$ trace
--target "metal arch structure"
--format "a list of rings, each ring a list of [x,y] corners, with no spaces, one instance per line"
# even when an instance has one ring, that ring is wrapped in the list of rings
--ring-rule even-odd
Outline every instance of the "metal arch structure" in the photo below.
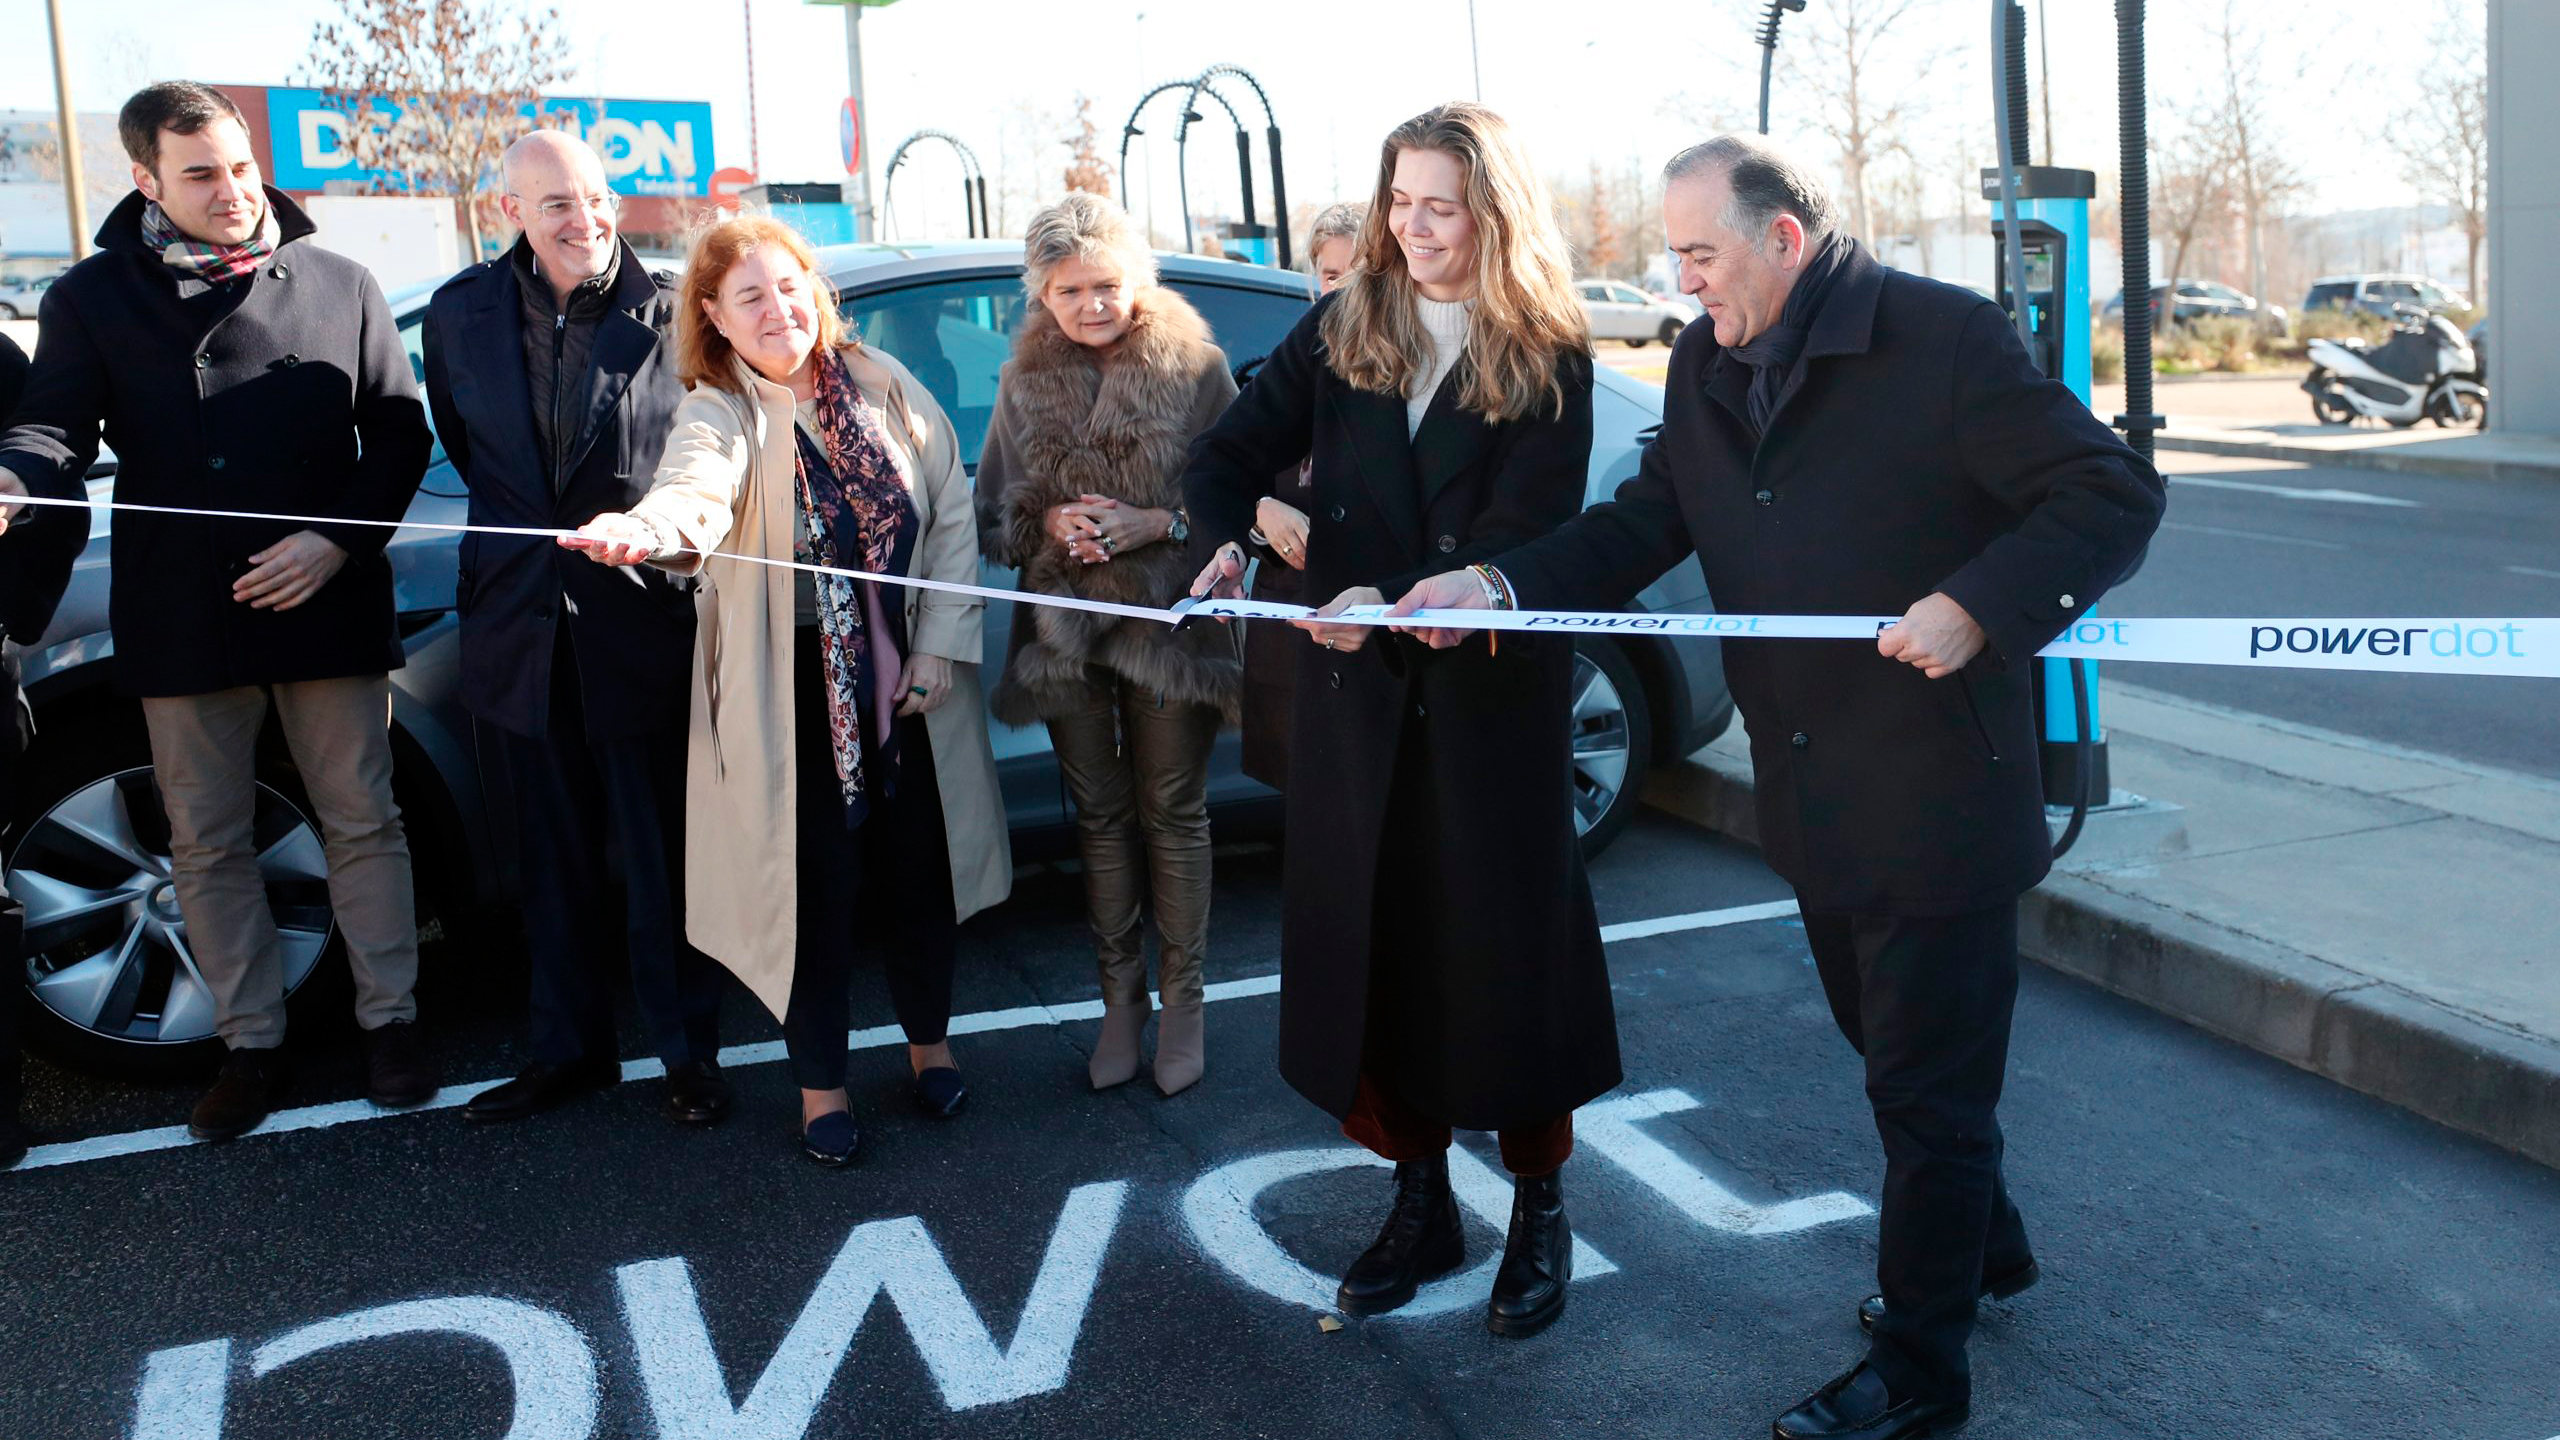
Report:
[[[1144,133],[1137,122],[1148,105],[1160,95],[1192,85],[1195,81],[1177,80],[1160,84],[1145,93],[1133,108],[1123,128],[1118,159],[1118,172],[1121,204],[1124,210],[1134,211],[1131,200],[1128,158],[1131,141]],[[1190,223],[1186,203],[1184,217],[1186,250],[1190,247]],[[1189,105],[1186,100],[1185,109],[1188,114]]]
[[[1224,110],[1235,125],[1244,221],[1249,225],[1257,223],[1251,163],[1250,131],[1235,107],[1217,87],[1219,78],[1241,79],[1253,92],[1264,115],[1280,263],[1285,268],[1293,261],[1286,206],[1281,134],[1265,90],[1257,79],[1239,67],[1223,63],[1210,66],[1194,78],[1158,84],[1139,99],[1124,126],[1119,155],[1120,196],[1124,209],[1130,204],[1128,156],[1131,141],[1144,133],[1138,122],[1145,109],[1158,96],[1173,90],[1186,90],[1177,131],[1177,177],[1183,216],[1185,250],[1196,246],[1187,194],[1187,136],[1191,123],[1203,118],[1195,106],[1204,93]]]
[[[969,238],[992,238],[993,232],[989,218],[986,183],[982,168],[972,149],[956,136],[940,130],[927,128],[919,130],[902,140],[892,153],[883,174],[881,204],[884,217],[893,212],[892,196],[895,176],[911,148],[921,141],[937,141],[949,146],[959,158],[963,169],[962,189],[965,221]]]
[[[1252,90],[1264,116],[1278,254],[1281,268],[1289,268],[1293,262],[1283,164],[1281,132],[1266,90],[1256,78],[1239,66],[1219,62],[1206,68],[1194,83],[1194,96],[1205,90],[1220,102],[1237,124],[1236,141],[1245,224],[1257,223],[1252,179],[1250,135],[1240,118],[1215,87],[1221,77],[1239,80]],[[1178,137],[1178,154],[1190,121],[1198,117],[1187,103],[1183,135]]]

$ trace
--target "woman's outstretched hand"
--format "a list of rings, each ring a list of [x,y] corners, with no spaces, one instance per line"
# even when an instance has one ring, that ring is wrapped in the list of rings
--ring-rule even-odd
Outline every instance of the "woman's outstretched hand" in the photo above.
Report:
[[[1289,621],[1291,625],[1307,632],[1318,643],[1329,649],[1341,651],[1357,651],[1366,643],[1375,627],[1370,625],[1325,624],[1325,619],[1357,606],[1384,605],[1384,597],[1376,587],[1358,586],[1345,590],[1311,617]]]
[[[658,535],[649,525],[627,512],[606,512],[595,517],[571,535],[561,537],[557,543],[563,547],[579,551],[605,565],[626,566],[644,562],[661,550]]]

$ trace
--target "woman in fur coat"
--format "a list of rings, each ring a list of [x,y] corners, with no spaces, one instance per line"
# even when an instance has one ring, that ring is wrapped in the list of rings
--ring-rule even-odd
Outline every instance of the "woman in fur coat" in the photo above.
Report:
[[[1078,193],[1034,216],[1025,238],[1025,288],[1032,302],[1001,379],[976,482],[981,534],[990,559],[1020,568],[1023,591],[1155,606],[1171,605],[1188,590],[1180,478],[1191,439],[1214,422],[1237,392],[1226,359],[1195,309],[1157,281],[1151,251],[1127,215],[1106,199]],[[1194,1084],[1205,1068],[1202,973],[1212,878],[1205,775],[1214,734],[1240,707],[1241,665],[1227,626],[1186,627],[1045,606],[1017,606],[1005,668],[990,697],[996,717],[1011,725],[1047,724],[1073,801],[1106,1014],[1088,1071],[1097,1090],[1134,1078],[1149,1004],[1142,944],[1141,895],[1151,896],[1159,936],[1158,979],[1164,1005],[1153,1076],[1168,1096]]]

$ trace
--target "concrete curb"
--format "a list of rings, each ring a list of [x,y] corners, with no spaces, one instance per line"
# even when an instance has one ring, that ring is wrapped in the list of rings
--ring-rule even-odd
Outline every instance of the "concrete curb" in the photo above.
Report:
[[[2021,950],[2027,957],[2174,1018],[2560,1169],[2560,1044],[2506,1031],[2421,996],[2300,952],[2107,887],[2105,874],[2058,872],[2021,901]],[[1744,843],[1759,844],[1750,773],[1742,758],[1712,751],[1657,772],[1646,802]]]
[[[2269,442],[2237,441],[2160,432],[2153,437],[2158,450],[2287,461],[2343,468],[2502,481],[2560,481],[2560,464],[2464,456],[2444,456],[2410,452],[2415,446],[2388,446],[2358,449],[2334,449]]]

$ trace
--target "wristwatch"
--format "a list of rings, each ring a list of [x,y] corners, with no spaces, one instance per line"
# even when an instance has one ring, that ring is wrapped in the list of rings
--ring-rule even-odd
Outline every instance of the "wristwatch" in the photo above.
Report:
[[[1187,544],[1190,534],[1186,513],[1181,507],[1172,508],[1168,531],[1168,539],[1175,544]]]

